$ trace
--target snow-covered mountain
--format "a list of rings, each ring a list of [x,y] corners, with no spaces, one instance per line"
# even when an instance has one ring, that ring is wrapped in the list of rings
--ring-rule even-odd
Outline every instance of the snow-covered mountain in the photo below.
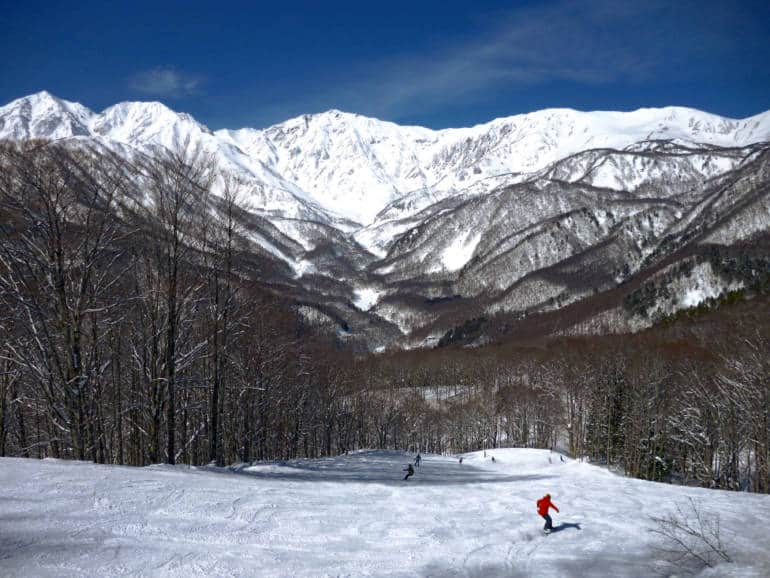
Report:
[[[89,136],[91,132],[89,126],[95,114],[82,105],[59,99],[46,92],[42,92],[16,100],[0,108],[0,138],[11,139],[62,139],[77,136]]]
[[[189,115],[175,112],[160,103],[126,102],[96,113],[43,92],[14,101],[0,109],[0,139],[92,140],[122,155],[154,154],[158,149],[197,145],[215,159],[224,175],[238,176],[254,219],[247,230],[257,252],[274,261],[283,281],[301,293],[303,304],[314,294],[318,312],[349,329],[374,323],[383,343],[426,326],[433,339],[469,315],[526,314],[559,308],[624,284],[700,234],[723,246],[769,231],[766,172],[770,111],[740,121],[682,107],[616,112],[583,112],[567,109],[552,109],[498,119],[474,127],[441,130],[404,126],[334,110],[298,117],[266,129],[210,130]]]
[[[486,181],[491,181],[486,190],[500,185],[502,175],[510,182],[519,174],[535,172],[558,160],[587,149],[608,148],[622,149],[638,142],[663,139],[730,147],[766,140],[770,137],[770,113],[738,121],[691,109],[671,107],[662,109],[644,109],[628,113],[604,112],[582,112],[566,109],[555,109],[498,119],[475,127],[434,131],[419,127],[402,127],[395,124],[337,111],[299,117],[264,130],[218,131],[218,135],[228,137],[250,156],[258,159],[303,189],[323,207],[365,225],[372,225],[381,210],[406,196],[418,199],[398,213],[390,212],[387,217],[402,217],[431,203]]]
[[[156,146],[179,147],[188,139],[219,153],[231,170],[240,170],[261,182],[265,188],[286,190],[300,199],[364,226],[373,224],[379,212],[404,196],[426,197],[398,214],[387,215],[400,217],[433,202],[491,179],[490,188],[499,186],[503,176],[515,181],[515,174],[530,174],[572,154],[591,149],[624,149],[641,142],[659,140],[737,147],[770,139],[770,112],[738,121],[686,108],[641,109],[633,112],[581,112],[569,109],[552,109],[498,119],[470,128],[435,130],[400,125],[335,110],[298,117],[268,128],[212,131],[185,113],[176,113],[159,102],[123,102],[96,114],[81,105],[61,100],[44,91],[15,101],[0,109],[0,138],[28,139],[32,138],[59,139],[81,136],[90,136],[143,149]],[[280,207],[291,214],[293,208]]]

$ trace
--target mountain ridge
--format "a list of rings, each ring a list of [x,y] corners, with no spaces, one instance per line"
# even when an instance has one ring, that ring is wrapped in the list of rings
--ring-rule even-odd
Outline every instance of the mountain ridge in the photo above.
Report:
[[[236,147],[242,155],[226,155],[241,157],[234,163],[273,189],[282,189],[324,209],[329,215],[357,222],[361,228],[377,223],[379,213],[398,199],[423,191],[435,200],[502,175],[535,172],[564,157],[591,148],[623,148],[643,141],[663,138],[725,146],[739,146],[770,139],[770,111],[742,119],[732,119],[684,107],[643,108],[628,112],[602,111],[585,112],[567,108],[554,108],[494,119],[471,127],[434,130],[417,126],[405,126],[335,109],[312,115],[301,115],[263,129],[248,128],[211,130],[187,113],[178,113],[159,102],[126,101],[96,113],[44,91],[16,100],[0,109],[0,138],[63,138],[92,135],[132,145],[152,143],[168,147],[179,146],[185,138],[212,140],[211,148]],[[23,117],[26,102],[28,113],[35,117],[64,110],[70,115],[63,121],[19,119],[16,123],[8,119],[10,109],[17,108]]]
[[[122,156],[197,145],[217,162],[222,177],[236,177],[248,207],[247,240],[262,259],[275,261],[264,281],[293,296],[314,322],[325,319],[347,337],[362,336],[372,350],[398,341],[404,346],[429,346],[471,318],[505,316],[516,319],[552,313],[648,276],[671,254],[700,255],[701,249],[681,250],[689,244],[708,243],[729,247],[770,229],[767,165],[770,154],[770,110],[744,119],[731,119],[685,107],[648,108],[625,112],[552,109],[500,118],[473,127],[435,130],[392,123],[334,109],[314,115],[302,115],[264,129],[211,130],[186,113],[177,113],[161,103],[123,102],[96,113],[43,91],[0,107],[0,138],[95,141]],[[669,294],[643,309],[662,316],[747,282],[719,275],[720,263],[697,265],[700,282],[665,278]],[[654,321],[620,304],[600,314],[631,331]],[[213,192],[217,195],[224,183],[216,181]]]

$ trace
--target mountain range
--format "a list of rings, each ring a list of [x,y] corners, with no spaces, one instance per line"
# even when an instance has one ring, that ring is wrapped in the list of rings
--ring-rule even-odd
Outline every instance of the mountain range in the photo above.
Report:
[[[340,337],[375,351],[389,346],[420,347],[451,343],[480,344],[501,336],[634,331],[681,310],[765,283],[770,269],[770,111],[739,121],[680,106],[619,112],[582,112],[569,109],[551,109],[493,120],[475,127],[439,130],[400,125],[335,110],[294,118],[268,128],[212,131],[191,117],[156,102],[123,102],[98,113],[42,91],[0,107],[0,139],[95,143],[126,157],[194,144],[213,157],[222,174],[237,177],[248,209],[241,230],[244,243],[269,265],[254,273],[255,279],[289,296],[308,320],[334,329]],[[214,184],[215,196],[221,189],[221,180]]]

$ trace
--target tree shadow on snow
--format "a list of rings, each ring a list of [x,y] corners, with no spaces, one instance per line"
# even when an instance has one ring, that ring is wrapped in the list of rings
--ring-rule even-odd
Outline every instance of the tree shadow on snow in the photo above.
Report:
[[[424,458],[421,468],[414,467],[415,474],[405,481],[403,470],[413,457],[407,453],[375,451],[371,452],[358,452],[345,456],[311,459],[301,459],[244,464],[223,470],[218,468],[204,468],[221,473],[234,473],[265,479],[304,482],[342,482],[405,485],[441,486],[448,485],[487,484],[542,480],[556,477],[552,475],[536,474],[514,475],[492,471],[444,459],[436,459]]]
[[[568,555],[550,560],[547,568],[543,568],[546,574],[557,571],[556,575],[563,576],[612,576],[616,577],[663,576],[671,576],[670,572],[662,574],[650,549],[644,548],[634,551],[615,545],[607,545],[606,549],[598,551],[586,551],[583,556]]]
[[[434,562],[422,568],[418,575],[427,578],[444,578],[448,577],[465,578],[526,578],[532,575],[524,571],[511,567],[507,564],[491,562],[482,564],[475,566],[469,566],[461,568],[453,568],[446,565]]]

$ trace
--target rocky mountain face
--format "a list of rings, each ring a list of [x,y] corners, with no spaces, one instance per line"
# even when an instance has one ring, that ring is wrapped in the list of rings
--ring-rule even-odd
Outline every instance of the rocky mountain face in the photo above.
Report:
[[[177,113],[158,103],[120,103],[100,113],[42,92],[0,107],[0,139],[47,139],[77,143],[92,142],[127,157],[193,144],[215,159],[222,175],[238,179],[247,206],[241,231],[256,256],[271,266],[259,268],[254,277],[293,297],[304,315],[373,350],[388,346],[427,346],[449,342],[480,343],[506,333],[600,332],[636,330],[677,311],[761,283],[770,272],[767,247],[770,220],[770,112],[739,121],[685,108],[644,109],[627,113],[554,109],[499,119],[471,128],[439,130],[409,127],[337,111],[299,117],[269,128],[212,131],[186,114]],[[222,178],[214,184],[215,195],[222,189]]]

